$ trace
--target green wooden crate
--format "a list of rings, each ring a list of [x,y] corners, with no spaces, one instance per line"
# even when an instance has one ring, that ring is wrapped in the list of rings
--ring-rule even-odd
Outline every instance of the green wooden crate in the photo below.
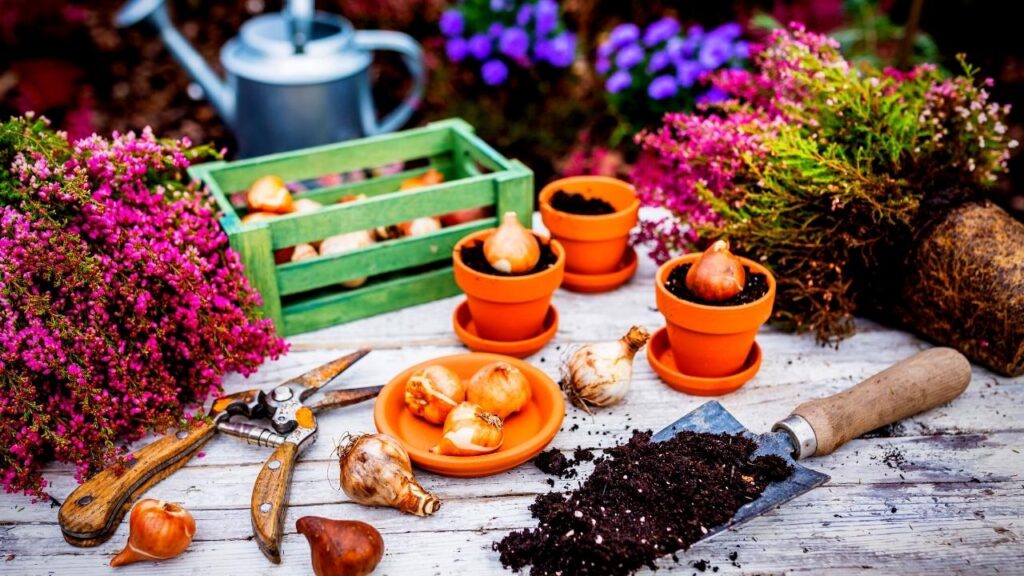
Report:
[[[396,224],[419,217],[440,215],[468,208],[493,207],[496,215],[515,210],[524,226],[530,227],[533,204],[533,173],[520,162],[507,159],[476,136],[468,122],[452,118],[408,131],[239,161],[199,164],[188,169],[192,177],[205,183],[223,214],[220,222],[245,267],[246,276],[263,297],[262,313],[273,320],[280,334],[293,335],[458,294],[451,270],[451,252],[456,241],[473,232],[496,226],[495,216],[450,227],[429,234],[381,242],[356,251],[275,265],[274,250],[314,241],[338,234]],[[275,175],[288,182],[312,180],[326,175],[376,169],[398,163],[418,166],[399,173],[310,190],[295,196],[322,202],[323,210],[243,224],[244,202],[237,196],[263,175]],[[444,183],[400,192],[401,181],[422,174],[432,167],[446,175]],[[368,275],[371,279],[359,289],[344,289],[339,283]],[[367,200],[337,205],[340,198],[365,193]]]

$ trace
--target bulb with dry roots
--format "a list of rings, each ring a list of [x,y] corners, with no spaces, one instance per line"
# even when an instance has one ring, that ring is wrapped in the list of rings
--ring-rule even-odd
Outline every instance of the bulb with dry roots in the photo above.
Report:
[[[342,490],[354,501],[363,505],[391,507],[407,513],[422,516],[429,516],[438,510],[441,504],[440,500],[423,489],[415,479],[408,454],[398,441],[385,434],[365,434],[343,438],[339,451]]]
[[[632,326],[626,335],[614,342],[587,344],[574,351],[562,368],[563,376],[560,385],[566,392],[569,399],[573,404],[589,413],[592,406],[607,406],[620,402],[625,396],[631,384],[633,361],[636,352],[646,344],[650,337],[648,332],[643,326]]]

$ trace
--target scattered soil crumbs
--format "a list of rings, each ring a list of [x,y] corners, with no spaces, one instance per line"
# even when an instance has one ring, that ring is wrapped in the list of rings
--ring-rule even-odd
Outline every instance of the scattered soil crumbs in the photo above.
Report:
[[[595,457],[591,451],[583,448],[579,447],[574,451],[573,455],[576,463],[593,461]]]
[[[563,212],[580,215],[598,215],[611,214],[615,212],[614,207],[608,202],[600,198],[588,198],[582,194],[559,190],[554,193],[550,200],[550,205],[556,210]]]
[[[727,521],[739,507],[757,498],[769,483],[787,478],[793,469],[781,458],[771,455],[750,459],[757,446],[751,439],[736,435],[683,432],[668,441],[651,443],[651,432],[635,431],[628,443],[604,450],[606,456],[597,459],[593,473],[575,490],[565,493],[554,492],[538,496],[529,509],[539,522],[537,528],[514,531],[494,545],[504,566],[518,571],[531,564],[531,576],[562,574],[628,575],[645,566],[655,569],[655,559],[688,547],[705,535],[709,529]]]
[[[534,460],[534,464],[544,473],[565,478],[576,476],[576,470],[573,469],[574,463],[569,460],[564,454],[556,448],[552,448],[548,450],[540,453]]]
[[[742,291],[731,298],[720,302],[707,301],[696,296],[686,287],[685,280],[687,273],[691,267],[690,262],[678,266],[670,271],[665,287],[672,294],[682,299],[700,304],[715,306],[735,306],[754,302],[767,294],[769,288],[766,276],[760,273],[752,272],[749,267],[744,266],[746,274],[746,282]]]
[[[885,465],[892,469],[904,470],[904,466],[906,463],[906,458],[902,451],[895,447],[890,447],[885,452],[883,456],[882,461]]]
[[[557,261],[557,256],[546,241],[538,237],[540,248],[540,257],[536,266],[531,270],[525,273],[515,274],[504,273],[494,269],[485,258],[482,241],[477,241],[464,245],[461,249],[460,255],[463,262],[470,268],[478,272],[498,276],[524,276],[541,272],[554,265]]]

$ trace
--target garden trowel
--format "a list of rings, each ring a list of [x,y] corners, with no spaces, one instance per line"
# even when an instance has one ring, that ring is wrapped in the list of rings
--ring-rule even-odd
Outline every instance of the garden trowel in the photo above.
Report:
[[[759,446],[753,456],[772,454],[782,457],[793,467],[793,472],[787,479],[769,484],[759,498],[742,506],[730,520],[709,530],[704,538],[734,527],[778,506],[828,481],[829,476],[804,467],[795,461],[804,458],[829,454],[848,441],[865,433],[946,403],[959,395],[969,384],[971,377],[970,364],[964,356],[950,348],[934,348],[919,353],[894,365],[851,388],[831,396],[802,403],[786,418],[775,424],[771,433],[756,435],[745,428],[717,401],[707,402],[655,435],[653,441],[667,440],[681,431],[713,433],[742,434],[755,440]]]

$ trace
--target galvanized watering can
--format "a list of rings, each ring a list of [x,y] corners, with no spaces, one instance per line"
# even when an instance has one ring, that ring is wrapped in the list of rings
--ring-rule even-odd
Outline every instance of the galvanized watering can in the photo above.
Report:
[[[153,25],[172,54],[202,88],[207,98],[236,135],[240,156],[253,156],[394,131],[408,121],[423,93],[425,78],[422,50],[415,40],[405,34],[389,31],[355,31],[349,21],[337,15],[313,11],[313,0],[290,0],[285,12],[259,15],[244,23],[238,36],[230,40],[221,50],[220,59],[227,72],[227,79],[220,78],[171,23],[164,0],[130,0],[117,14],[117,24],[123,28],[143,21]],[[369,69],[375,50],[399,52],[413,79],[412,89],[404,102],[382,119],[378,117],[372,98]]]

